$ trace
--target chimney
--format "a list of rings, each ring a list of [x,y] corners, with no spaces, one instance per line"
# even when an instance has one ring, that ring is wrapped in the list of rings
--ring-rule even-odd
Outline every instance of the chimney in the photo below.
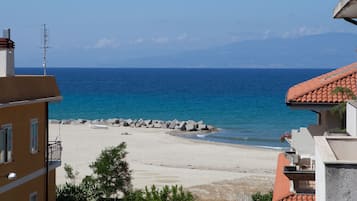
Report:
[[[14,43],[10,38],[10,29],[5,29],[3,32],[3,37],[0,38],[0,77],[5,77],[14,76]]]

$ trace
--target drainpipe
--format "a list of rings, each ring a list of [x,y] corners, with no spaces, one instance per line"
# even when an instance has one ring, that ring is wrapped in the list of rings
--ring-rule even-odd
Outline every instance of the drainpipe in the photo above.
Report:
[[[49,168],[49,148],[48,144],[49,136],[48,119],[48,102],[46,102],[45,105],[45,116],[46,136],[45,142],[46,146],[46,150],[47,150],[45,158],[46,158],[46,185],[45,189],[46,193],[46,201],[48,201],[48,196],[49,198],[48,192],[49,194],[48,190]]]

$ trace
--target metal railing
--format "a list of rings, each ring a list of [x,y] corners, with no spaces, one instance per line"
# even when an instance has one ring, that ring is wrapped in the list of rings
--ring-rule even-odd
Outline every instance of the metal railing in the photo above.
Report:
[[[48,148],[48,152],[47,159],[50,163],[53,162],[59,162],[61,161],[61,157],[62,149],[61,141],[49,141]]]

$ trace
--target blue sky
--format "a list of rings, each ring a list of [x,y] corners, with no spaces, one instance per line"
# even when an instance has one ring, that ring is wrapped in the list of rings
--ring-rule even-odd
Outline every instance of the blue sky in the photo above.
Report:
[[[2,28],[12,28],[12,38],[16,43],[16,62],[18,66],[36,66],[41,64],[41,24],[46,23],[49,29],[50,40],[49,63],[55,66],[66,66],[71,65],[63,61],[67,56],[78,57],[77,66],[85,59],[86,52],[95,52],[100,55],[101,50],[116,52],[123,59],[161,55],[168,52],[172,53],[194,49],[202,49],[245,40],[281,37],[287,38],[329,32],[357,32],[356,27],[341,20],[332,19],[333,10],[338,1],[335,0],[302,0],[298,1],[276,0],[269,1],[257,0],[194,0],[190,1],[158,0],[145,1],[141,0],[105,0],[101,1],[85,0],[74,0],[49,1],[41,0],[26,1],[10,0],[2,3],[2,10],[0,14]]]

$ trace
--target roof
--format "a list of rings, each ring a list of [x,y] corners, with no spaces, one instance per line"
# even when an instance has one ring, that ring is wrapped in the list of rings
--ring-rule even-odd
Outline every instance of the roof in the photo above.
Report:
[[[284,171],[284,166],[286,166],[290,164],[290,161],[286,158],[284,153],[280,153],[278,156],[278,157],[275,180],[273,194],[273,201],[278,201],[287,196],[291,195],[290,188],[290,181],[285,175],[283,169]]]
[[[286,177],[284,173],[284,166],[286,166],[290,164],[290,162],[286,157],[284,153],[280,153],[278,157],[278,161],[277,164],[275,181],[273,193],[273,201],[314,201],[315,199],[315,195],[313,194],[296,194],[291,192],[290,189],[290,182],[289,178]]]
[[[342,87],[351,89],[354,94],[357,94],[357,62],[337,69],[330,72],[298,84],[290,88],[287,93],[286,98],[286,104],[293,104],[295,103],[300,104],[336,104],[344,102],[351,98],[340,93],[338,94],[332,94],[332,91],[337,87]]]
[[[0,108],[4,107],[26,104],[34,102],[45,102],[58,101],[62,99],[60,92],[57,86],[55,78],[52,76],[14,76],[10,77],[0,77]]]
[[[13,41],[7,38],[0,38],[0,48],[14,48],[15,45]]]
[[[355,0],[340,0],[340,1],[336,7],[335,6],[334,12],[333,14],[334,18],[356,18],[357,16],[357,1]]]
[[[290,195],[278,201],[315,201],[315,195],[311,194],[293,194],[291,195]]]

